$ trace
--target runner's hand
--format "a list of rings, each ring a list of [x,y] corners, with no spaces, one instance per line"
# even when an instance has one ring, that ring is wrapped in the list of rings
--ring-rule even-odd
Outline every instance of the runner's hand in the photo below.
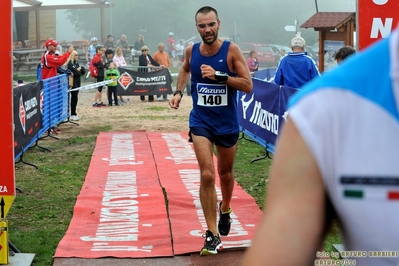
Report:
[[[179,107],[179,103],[180,105],[181,98],[180,94],[176,94],[176,95],[172,97],[169,101],[169,103],[170,107],[177,110]]]

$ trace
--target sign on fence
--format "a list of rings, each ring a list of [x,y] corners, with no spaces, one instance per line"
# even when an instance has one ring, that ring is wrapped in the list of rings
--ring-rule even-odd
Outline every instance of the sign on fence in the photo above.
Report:
[[[298,90],[285,86],[281,86],[261,80],[253,78],[253,88],[252,92],[247,94],[243,92],[239,92],[238,105],[238,117],[241,128],[256,138],[255,140],[260,144],[265,146],[265,142],[274,145],[278,136],[280,129],[286,118],[287,112],[288,98]]]
[[[34,83],[30,83],[23,86],[17,87],[13,89],[13,98],[14,130],[14,154],[18,154],[23,151],[35,136],[37,136],[42,125],[42,113],[40,101],[41,82],[36,82]]]
[[[170,73],[168,69],[164,68],[153,72],[139,72],[126,68],[119,68],[120,73],[120,77],[118,81],[117,89],[118,95],[151,95],[172,94],[172,78]]]

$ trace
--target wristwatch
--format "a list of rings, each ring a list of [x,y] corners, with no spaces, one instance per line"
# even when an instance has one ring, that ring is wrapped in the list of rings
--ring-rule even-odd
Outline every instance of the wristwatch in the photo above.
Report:
[[[227,73],[219,71],[216,71],[214,75],[216,80],[220,83],[224,83],[228,80],[228,76],[229,77]]]
[[[183,92],[180,90],[176,90],[173,94],[174,97],[176,94],[180,94],[181,99],[183,96]]]

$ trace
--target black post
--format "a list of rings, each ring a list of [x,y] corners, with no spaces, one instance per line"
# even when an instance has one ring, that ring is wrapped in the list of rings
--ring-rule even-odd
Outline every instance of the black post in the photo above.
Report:
[[[318,13],[318,7],[317,0],[315,0],[316,13]]]

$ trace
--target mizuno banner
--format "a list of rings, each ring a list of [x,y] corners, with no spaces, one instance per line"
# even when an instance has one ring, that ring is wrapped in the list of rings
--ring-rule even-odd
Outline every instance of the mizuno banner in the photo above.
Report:
[[[281,87],[278,85],[254,78],[253,79],[253,88],[252,92],[247,94],[242,92],[239,93],[238,106],[238,113],[239,123],[242,129],[261,139],[261,143],[268,143],[275,144],[280,128],[286,117],[286,111],[288,98],[298,90],[284,86]]]
[[[124,68],[119,68],[120,73],[120,77],[118,81],[117,89],[118,95],[151,95],[172,94],[172,77],[168,69],[164,68],[154,72],[138,72],[130,69]]]

